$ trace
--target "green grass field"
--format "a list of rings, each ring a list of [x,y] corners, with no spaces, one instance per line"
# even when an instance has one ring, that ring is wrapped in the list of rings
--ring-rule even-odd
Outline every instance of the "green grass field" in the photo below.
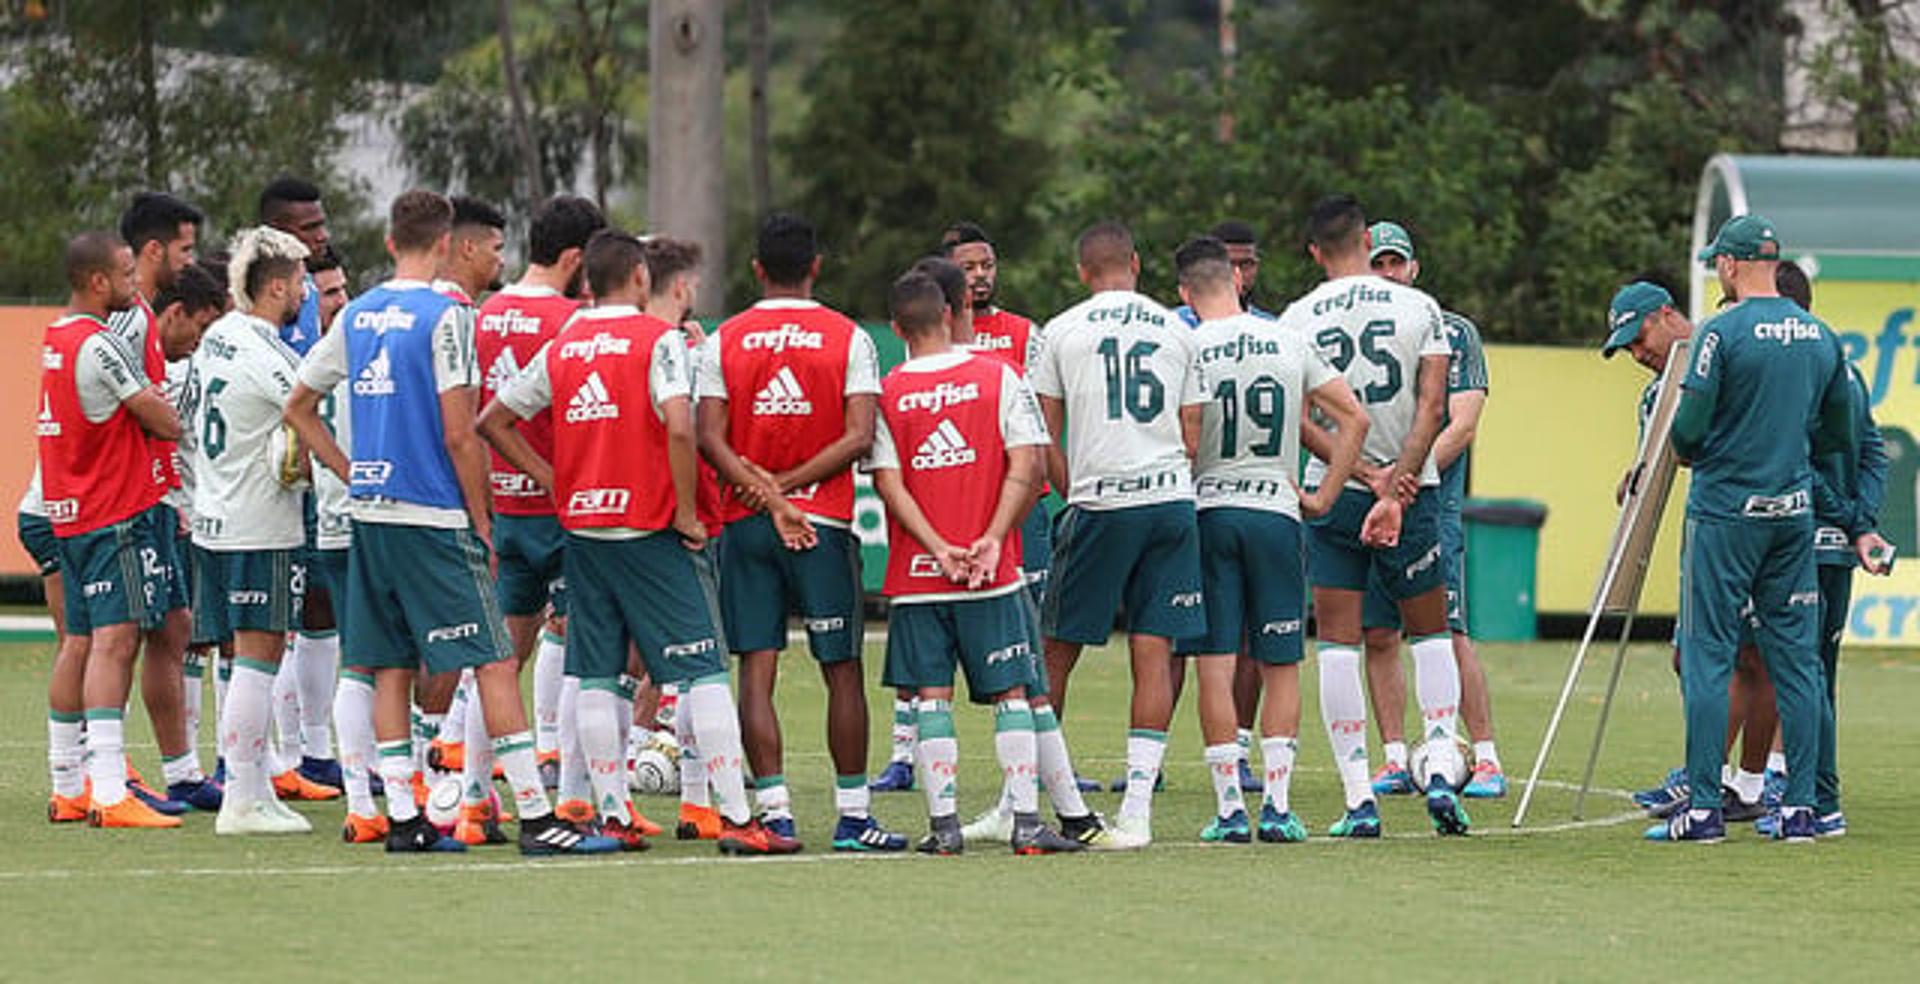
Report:
[[[1912,798],[1920,660],[1859,650],[1843,657],[1841,736],[1851,834],[1807,848],[1765,843],[1743,828],[1720,847],[1642,845],[1640,821],[1622,791],[1657,778],[1679,755],[1678,695],[1662,647],[1633,650],[1586,822],[1569,822],[1570,794],[1562,783],[1542,793],[1527,831],[1508,829],[1516,799],[1474,805],[1476,837],[1440,842],[1413,799],[1386,801],[1387,840],[1340,844],[1318,836],[1340,804],[1310,684],[1295,805],[1316,832],[1307,845],[1202,846],[1196,836],[1213,806],[1190,704],[1177,718],[1153,847],[1140,854],[1019,859],[991,849],[952,859],[844,857],[814,849],[792,860],[721,860],[708,844],[658,843],[652,852],[611,860],[525,861],[507,847],[457,857],[396,859],[337,841],[338,805],[307,806],[316,836],[274,840],[216,841],[206,815],[177,831],[107,832],[45,823],[43,646],[11,644],[0,647],[0,886],[8,905],[0,930],[6,980],[136,973],[142,980],[501,979],[504,973],[695,973],[699,979],[968,980],[1028,973],[1055,979],[1412,977],[1438,959],[1443,978],[1712,980],[1741,974],[1907,980],[1920,938],[1914,891],[1920,880],[1920,817]],[[1507,770],[1525,776],[1571,651],[1566,643],[1485,647]],[[824,848],[831,814],[831,784],[821,740],[822,687],[803,656],[781,684],[790,762],[803,839]],[[1076,678],[1069,735],[1084,773],[1116,775],[1125,727],[1125,664],[1109,652],[1089,654]],[[985,806],[996,792],[986,712],[960,712],[963,812]],[[1592,665],[1549,777],[1574,780],[1588,744],[1604,670]],[[918,835],[924,803],[916,793],[875,797],[882,821]],[[145,723],[129,724],[137,765],[158,771]],[[876,760],[884,755],[887,715],[874,714]],[[671,800],[646,799],[643,810],[670,819]],[[1098,794],[1095,809],[1113,810],[1118,795]]]

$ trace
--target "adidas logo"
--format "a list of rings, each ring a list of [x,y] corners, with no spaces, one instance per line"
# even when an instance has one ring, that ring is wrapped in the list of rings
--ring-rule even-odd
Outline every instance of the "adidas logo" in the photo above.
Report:
[[[378,353],[362,370],[353,384],[353,393],[358,396],[381,396],[390,395],[395,392],[395,384],[391,377],[390,355],[383,344]]]
[[[61,433],[61,426],[52,413],[50,406],[50,397],[43,394],[43,405],[37,419],[36,428],[36,434],[40,437],[58,437]]]
[[[964,436],[950,419],[941,421],[931,433],[919,445],[911,461],[912,467],[917,470],[930,470],[968,465],[977,460],[977,453],[968,444]]]
[[[574,394],[564,415],[565,422],[572,424],[615,419],[620,416],[619,406],[613,402],[601,377],[596,371],[589,374]]]
[[[783,415],[802,416],[812,414],[813,408],[797,378],[790,368],[782,366],[766,385],[755,395],[752,412],[757,416],[770,415]]]
[[[496,393],[506,388],[520,371],[513,349],[508,348],[503,350],[487,370],[485,389],[491,393]]]

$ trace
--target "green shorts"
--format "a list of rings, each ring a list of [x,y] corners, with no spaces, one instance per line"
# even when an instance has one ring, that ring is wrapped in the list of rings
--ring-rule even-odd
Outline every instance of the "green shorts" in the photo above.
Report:
[[[1039,653],[1033,644],[1022,590],[987,598],[894,604],[889,611],[887,647],[883,682],[887,687],[942,688],[953,686],[956,664],[964,671],[971,700],[982,704],[1015,687],[1024,687],[1035,679]]]
[[[1092,510],[1070,505],[1063,513],[1055,535],[1055,561],[1042,612],[1042,628],[1046,637],[1086,645],[1102,644],[1110,637],[1118,611],[1125,612],[1124,631],[1173,639],[1198,637],[1206,631],[1200,571],[1199,540],[1194,502],[1176,501],[1110,510]]]
[[[1308,573],[1312,587],[1365,592],[1377,575],[1384,597],[1395,603],[1420,596],[1443,585],[1438,501],[1433,489],[1424,489],[1404,510],[1399,542],[1393,547],[1378,549],[1361,544],[1361,528],[1376,499],[1371,493],[1345,488],[1329,513],[1309,522],[1307,542]]]
[[[112,525],[59,539],[60,562],[65,584],[65,609],[67,633],[87,636],[96,628],[131,622],[144,631],[160,628],[171,608],[168,603],[176,590],[171,583],[178,571],[165,561],[173,555],[174,529],[156,535],[153,510],[144,511]]]
[[[1049,580],[1052,549],[1052,518],[1043,499],[1035,505],[1021,525],[1022,554],[1021,565],[1027,588],[1037,605],[1043,602]]]
[[[858,539],[847,529],[817,523],[818,544],[804,551],[790,551],[780,541],[768,516],[758,514],[729,523],[720,544],[720,601],[726,639],[734,653],[785,649],[788,612],[797,612],[805,626],[812,656],[826,664],[860,657],[862,639],[860,557]]]
[[[346,607],[354,616],[343,622],[342,646],[357,667],[423,669],[432,674],[486,665],[509,656],[510,648],[492,588],[486,547],[472,531],[354,521],[348,557]]]
[[[313,549],[308,552],[307,574],[310,585],[322,586],[329,594],[336,628],[344,626],[346,619],[346,602],[348,594],[348,579],[349,549]]]
[[[556,516],[496,515],[493,519],[492,545],[497,563],[496,593],[500,609],[508,616],[542,615],[550,602],[555,615],[566,615],[566,606],[563,555],[567,537]]]
[[[17,532],[19,540],[34,562],[41,577],[49,577],[60,573],[61,569],[58,538],[54,533],[51,523],[46,517],[22,512],[17,514]]]
[[[1229,507],[1201,510],[1198,519],[1207,632],[1202,636],[1179,641],[1178,652],[1183,655],[1238,653],[1244,647],[1251,657],[1265,664],[1288,665],[1300,662],[1304,654],[1305,573],[1299,521],[1270,511]]]
[[[1463,635],[1467,633],[1464,543],[1461,530],[1459,513],[1456,509],[1443,516],[1440,528],[1440,559],[1446,590],[1446,617],[1449,631]],[[1399,630],[1401,626],[1398,604],[1388,597],[1376,571],[1370,579],[1363,603],[1363,626],[1368,629],[1379,628]]]
[[[166,611],[191,608],[191,581],[188,558],[191,553],[191,535],[187,525],[181,522],[181,514],[174,507],[163,502],[152,507],[153,527],[160,554],[160,562],[170,570],[165,606]]]
[[[297,560],[299,549],[221,551],[195,546],[193,556],[194,584],[193,637],[197,643],[208,644],[230,640],[237,630],[284,633],[296,628],[306,577],[305,566]]]
[[[583,680],[615,679],[626,671],[630,643],[640,652],[650,678],[659,683],[681,682],[727,672],[725,640],[719,633],[718,603],[709,561],[704,554],[687,550],[676,535],[667,532],[633,539],[607,540],[568,534],[564,551],[566,576],[574,586],[564,672]]]

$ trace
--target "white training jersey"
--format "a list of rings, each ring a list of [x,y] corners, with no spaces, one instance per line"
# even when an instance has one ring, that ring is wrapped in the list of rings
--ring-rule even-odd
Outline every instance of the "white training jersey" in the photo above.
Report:
[[[316,458],[312,463],[313,485],[317,521],[314,546],[319,550],[345,550],[351,545],[351,499],[349,486]],[[350,394],[348,383],[342,382],[322,397],[318,404],[318,415],[329,428],[342,452],[351,458]]]
[[[1305,394],[1342,378],[1307,339],[1267,318],[1244,314],[1199,323],[1194,334],[1201,384],[1210,401],[1205,405],[1202,434],[1195,465],[1196,508],[1237,507],[1273,512],[1300,519],[1296,488],[1300,454],[1300,431]]]
[[[1451,356],[1438,304],[1424,292],[1369,274],[1329,280],[1289,305],[1279,320],[1281,325],[1319,348],[1326,361],[1342,373],[1367,411],[1371,424],[1362,449],[1362,460],[1379,466],[1398,459],[1416,418],[1421,358],[1428,356]],[[1326,471],[1326,464],[1315,457],[1308,462],[1305,486],[1316,489]],[[1438,485],[1438,474],[1430,452],[1419,472],[1422,486]],[[1347,487],[1366,491],[1366,483],[1356,478]]]
[[[193,542],[207,549],[229,551],[298,548],[305,542],[301,492],[280,484],[280,459],[286,448],[281,415],[296,378],[299,357],[281,341],[277,328],[258,318],[234,310],[211,324],[192,358],[187,387],[187,426],[195,437],[191,458],[195,479],[193,507]]]
[[[41,471],[36,450],[33,473],[30,482],[19,503],[17,511],[21,515],[42,518],[46,517]]]
[[[191,457],[192,434],[183,428],[182,440],[177,442],[173,456],[176,473],[180,480],[180,487],[167,489],[162,500],[190,518],[194,483]],[[190,370],[190,358],[166,362],[162,392],[167,401],[181,418],[185,418],[185,400],[187,381]]]
[[[1159,303],[1132,291],[1101,291],[1046,323],[1036,365],[1031,366],[1028,379],[1036,395],[1062,400],[1065,405],[1066,453],[1071,482],[1068,504],[1090,509],[1114,509],[1193,499],[1191,469],[1182,438],[1179,408],[1206,402],[1195,366],[1192,331]]]

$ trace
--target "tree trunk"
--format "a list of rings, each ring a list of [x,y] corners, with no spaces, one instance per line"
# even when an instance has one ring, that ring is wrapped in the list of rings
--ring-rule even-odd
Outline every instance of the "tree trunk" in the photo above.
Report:
[[[764,217],[773,207],[770,156],[768,97],[770,54],[770,14],[771,0],[749,0],[750,112],[750,159],[754,213],[756,217]]]
[[[587,0],[575,0],[579,40],[579,67],[586,96],[587,126],[593,157],[592,175],[595,201],[604,211],[610,179],[610,112],[605,81],[601,76],[600,63],[607,57],[612,44],[613,16],[619,0],[606,0],[606,16],[602,29],[596,30]]]
[[[648,227],[654,232],[697,242],[703,247],[700,294],[696,301],[696,313],[707,316],[720,314],[725,295],[725,183],[723,149],[723,5],[709,0],[655,0],[650,4],[649,51]]]
[[[1217,123],[1217,139],[1222,143],[1232,143],[1234,139],[1235,119],[1232,107],[1232,93],[1237,55],[1237,31],[1234,17],[1233,0],[1218,0],[1218,48],[1221,61],[1220,78],[1220,92],[1223,103]]]
[[[1855,107],[1855,128],[1858,153],[1868,156],[1886,156],[1890,151],[1892,128],[1890,106],[1888,58],[1892,56],[1885,9],[1878,0],[1848,0],[1855,22],[1851,29],[1853,53],[1858,62],[1860,96]]]
[[[164,165],[163,140],[157,86],[154,15],[151,0],[141,0],[138,9],[138,67],[142,103],[141,112],[145,141],[145,170],[147,183],[151,189],[163,189],[167,183]]]
[[[502,71],[510,102],[510,124],[520,159],[520,168],[525,188],[531,201],[536,202],[545,198],[543,174],[540,157],[529,123],[526,101],[514,48],[511,21],[512,0],[497,0],[497,27],[501,49]]]

